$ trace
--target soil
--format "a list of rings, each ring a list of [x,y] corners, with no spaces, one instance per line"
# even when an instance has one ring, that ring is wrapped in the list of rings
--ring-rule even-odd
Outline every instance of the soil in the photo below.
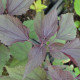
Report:
[[[26,14],[21,15],[17,16],[20,20],[22,22],[29,20],[34,19],[36,13],[35,10],[31,10],[31,9],[27,11]]]

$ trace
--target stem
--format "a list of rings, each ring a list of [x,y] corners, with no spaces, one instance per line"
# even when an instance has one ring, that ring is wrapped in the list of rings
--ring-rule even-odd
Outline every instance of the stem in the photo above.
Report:
[[[28,42],[29,42],[34,45],[35,45],[32,41],[28,40]]]
[[[34,39],[31,39],[31,41],[35,44],[41,44],[41,43]]]

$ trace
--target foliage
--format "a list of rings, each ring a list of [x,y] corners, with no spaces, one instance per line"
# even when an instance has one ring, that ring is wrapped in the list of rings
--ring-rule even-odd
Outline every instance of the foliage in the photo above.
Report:
[[[19,43],[16,43],[12,45],[9,47],[11,55],[13,55],[14,58],[20,61],[22,61],[26,59],[27,61],[29,51],[32,46],[31,43],[27,42],[23,42],[25,43],[17,42]]]
[[[24,74],[25,66],[21,65],[20,65],[18,66],[17,66],[13,68],[11,68],[6,66],[7,72],[8,70],[9,76],[7,77],[2,77],[1,80],[10,80],[8,79],[13,80],[22,80],[23,74]],[[35,80],[46,80],[47,76],[45,70],[42,68],[39,67],[37,68],[32,72],[31,72],[25,80],[32,80],[30,79]]]
[[[15,0],[11,0],[7,0],[6,5],[6,12],[11,15],[22,15],[23,13],[27,13],[26,12],[30,6],[34,1],[35,0],[17,0],[18,1]],[[5,10],[2,4],[2,0],[0,0],[0,13],[4,13]],[[5,2],[3,2],[3,3],[5,7]],[[16,4],[15,3],[15,2],[16,1]],[[5,0],[3,0],[3,1],[4,1]],[[27,5],[26,6],[26,4],[27,4]]]
[[[79,31],[80,31],[80,21],[75,21],[75,24]]]
[[[0,44],[0,75],[2,75],[3,69],[3,68],[8,60],[9,60],[10,56],[10,53],[9,53],[7,48],[2,44]]]
[[[76,77],[77,76],[80,74],[80,71],[78,67],[77,67],[75,68],[74,69]]]
[[[44,9],[48,7],[47,6],[43,4],[42,4],[41,0],[36,0],[38,1],[34,2],[34,5],[32,5],[31,4],[30,9],[36,10],[36,12],[40,12]]]
[[[6,4],[7,0],[2,0],[2,2],[4,9],[6,8]]]
[[[75,65],[76,66],[80,69],[80,41],[77,37],[76,39],[76,29],[73,18],[73,13],[70,13],[62,14],[60,19],[58,22],[57,17],[57,10],[55,9],[51,11],[51,12],[44,16],[43,10],[42,12],[37,12],[36,16],[34,20],[24,21],[23,23],[16,17],[13,15],[21,15],[25,13],[33,2],[35,1],[33,0],[11,0],[7,0],[6,5],[6,9],[4,9],[2,4],[1,0],[0,1],[0,14],[7,13],[3,15],[0,15],[0,40],[2,44],[1,43],[0,50],[0,61],[1,65],[0,72],[1,77],[0,75],[1,80],[41,80],[46,80],[51,78],[53,80],[74,80],[74,78],[72,75],[76,74],[75,79],[80,73],[76,73],[77,70],[80,71],[77,69],[75,67],[75,74],[73,71],[74,66],[73,65],[66,67],[66,69],[64,69],[64,63],[69,62],[64,60],[67,60],[72,61]],[[51,56],[51,58],[59,60],[60,59],[60,65],[62,65],[62,68],[61,66],[55,64],[59,64],[54,61],[52,61],[52,66],[50,62],[51,62],[49,58],[47,61],[47,51]],[[3,66],[8,71],[6,72],[10,75],[5,76],[1,75]],[[13,57],[13,58],[10,58],[10,54]],[[27,61],[26,67],[25,69],[25,64]],[[40,10],[42,9],[40,6]],[[12,61],[11,62],[10,59],[12,59]],[[3,45],[4,43],[5,45],[5,46]],[[16,1],[16,5],[15,2],[15,1]],[[41,7],[41,2],[40,5]],[[44,62],[45,64],[42,63]],[[33,25],[34,23],[34,27]],[[28,61],[27,59],[28,57]],[[9,64],[9,60],[10,62]],[[49,74],[46,74],[47,73]]]
[[[80,4],[80,0],[75,0],[74,3],[74,8],[76,13],[80,16],[80,7],[79,9]]]
[[[24,21],[23,24],[24,25],[30,29],[29,35],[30,39],[36,39],[37,41],[38,38],[35,31],[34,26],[34,20],[26,20],[28,21]]]

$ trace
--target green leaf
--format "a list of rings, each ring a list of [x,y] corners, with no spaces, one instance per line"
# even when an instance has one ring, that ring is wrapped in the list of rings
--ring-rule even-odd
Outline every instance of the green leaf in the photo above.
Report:
[[[75,0],[74,3],[74,8],[76,13],[80,16],[80,0]]]
[[[67,42],[65,40],[55,39],[55,42],[57,42],[65,44]]]
[[[7,66],[6,67],[6,68],[8,72],[10,77],[16,79],[21,80],[24,72],[25,66],[17,66],[13,68],[11,68]]]
[[[0,75],[2,75],[3,68],[9,59],[10,57],[10,53],[8,51],[7,47],[6,47],[2,44],[0,44]]]
[[[56,39],[57,32],[55,35],[50,38],[50,39],[53,43],[56,42],[62,43],[65,44],[66,42],[66,40]]]
[[[16,59],[13,59],[12,62],[7,63],[10,64],[7,66],[11,67],[14,67],[20,65],[26,65],[27,60],[20,61]]]
[[[69,59],[65,60],[63,60],[63,63],[67,63],[71,60]]]
[[[75,25],[78,29],[80,25],[80,21],[75,21]]]
[[[70,59],[57,59],[55,58],[53,62],[53,65],[64,65],[62,64],[66,63],[70,61]],[[67,58],[67,57],[66,56],[66,58]]]
[[[63,64],[62,60],[58,59],[54,59],[53,64],[54,65],[63,65]]]
[[[6,9],[6,5],[7,1],[6,0],[2,0],[2,2],[4,9]]]
[[[80,71],[78,67],[77,67],[75,68],[74,69],[76,77],[77,76],[80,74]]]
[[[76,76],[74,72],[73,73],[74,66],[73,65],[67,66],[69,65],[66,65],[66,69],[65,70],[70,72],[73,76],[75,78]],[[75,80],[76,80],[77,79],[75,79]]]
[[[34,20],[27,20],[29,21],[24,21],[23,24],[24,25],[28,27],[30,31],[29,36],[31,39],[38,39],[38,38],[35,31],[34,26]]]
[[[27,42],[20,43],[22,42],[18,42],[10,46],[9,45],[10,52],[13,56],[14,58],[20,61],[22,61],[28,58],[28,54],[32,46],[31,43],[30,43],[26,41]]]
[[[11,78],[8,76],[3,76],[5,77],[1,77],[0,80],[19,80],[17,79]]]
[[[77,27],[80,32],[80,21],[75,21],[75,22],[76,29]]]
[[[34,5],[32,5],[31,4],[30,9],[36,10],[36,12],[40,12],[44,9],[48,7],[40,2],[42,1],[40,0],[36,0],[38,1],[34,2]]]
[[[11,68],[7,66],[6,67],[7,70],[9,74],[10,78],[14,79],[15,80],[15,79],[18,80],[22,80],[25,69],[25,66],[21,65],[17,66],[15,68]],[[37,67],[37,68],[32,71],[34,72],[31,72],[25,80],[46,80],[47,76],[46,73],[43,68]],[[5,80],[6,80],[6,79],[5,78]]]
[[[69,71],[73,71],[74,67],[73,65],[69,65],[71,66],[66,66],[66,70]]]

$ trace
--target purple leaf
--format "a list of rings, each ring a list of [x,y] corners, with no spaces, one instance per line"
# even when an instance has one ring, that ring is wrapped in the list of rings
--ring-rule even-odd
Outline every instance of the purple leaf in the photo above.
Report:
[[[60,29],[59,30],[56,38],[64,40],[71,40],[75,39],[76,35],[76,28],[74,24],[73,18],[73,14],[72,13],[69,13],[61,15],[61,19],[59,23]]]
[[[64,44],[60,43],[56,42],[58,43],[54,43],[50,45],[49,44],[50,53],[52,56],[53,57],[57,59],[67,59],[67,58],[61,51],[62,47],[63,49]]]
[[[52,80],[74,80],[74,79],[70,72],[66,71],[63,71],[60,67],[49,65],[51,64],[48,64],[48,68],[50,76],[51,76]]]
[[[9,14],[14,15],[22,15],[23,13],[27,13],[26,12],[30,6],[34,1],[35,0],[7,0],[7,10]]]
[[[80,80],[80,74],[75,78],[78,80]]]
[[[62,52],[66,55],[72,60],[75,65],[79,66],[80,69],[80,41],[77,37],[76,39],[70,42],[68,42],[65,44],[63,50],[62,48]]]
[[[2,4],[2,0],[0,0],[0,13],[1,15],[4,11],[3,5]]]
[[[41,65],[45,57],[46,52],[44,51],[46,51],[45,48],[46,47],[42,47],[39,45],[35,45],[31,50],[29,54],[29,58],[28,62],[26,66],[26,68],[23,79],[24,80],[24,77],[25,79],[27,75],[33,70],[40,65]]]
[[[53,11],[52,11],[46,15],[45,16],[43,20],[42,19],[42,14],[40,13],[38,13],[35,19],[35,29],[38,36],[41,42],[45,42],[45,41],[49,40],[50,37],[54,35],[57,31],[58,27],[57,14],[57,12],[55,8]]]
[[[1,42],[5,44],[6,45],[11,45],[13,43],[21,41],[21,42],[25,41],[29,39],[28,35],[29,31],[27,27],[23,26],[22,24],[18,19],[8,15],[0,15],[0,38]]]

